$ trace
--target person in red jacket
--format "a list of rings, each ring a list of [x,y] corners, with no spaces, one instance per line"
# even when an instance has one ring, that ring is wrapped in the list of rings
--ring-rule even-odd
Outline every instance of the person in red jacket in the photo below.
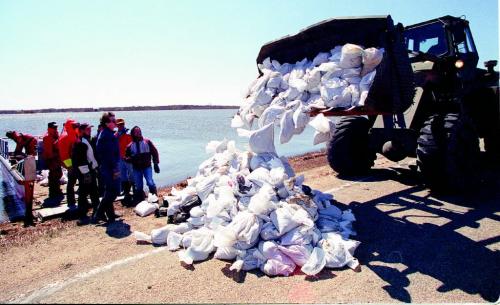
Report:
[[[63,194],[60,188],[60,180],[62,176],[61,160],[60,160],[58,147],[57,143],[59,136],[58,129],[57,131],[58,126],[56,122],[49,122],[47,130],[43,138],[43,152],[42,156],[49,171],[48,179],[49,185],[49,189],[48,202],[60,202]]]
[[[74,187],[76,183],[77,178],[72,165],[72,152],[74,144],[77,142],[77,129],[79,125],[77,122],[69,118],[64,125],[64,128],[58,141],[58,146],[60,157],[63,167],[67,169],[67,173],[68,179],[66,193],[67,199],[67,203],[70,208],[76,207],[76,202],[75,198]]]
[[[15,131],[8,131],[5,136],[12,140],[16,143],[16,147],[13,153],[14,157],[19,160],[24,158],[27,154],[28,155],[36,156],[37,152],[37,141],[32,135],[28,134],[19,133]],[[22,152],[24,148],[25,153]]]
[[[132,138],[130,134],[128,134],[128,130],[125,126],[125,121],[121,117],[116,120],[117,127],[118,129],[115,135],[118,139],[120,152],[120,163],[119,161],[120,172],[121,190],[123,191],[124,199],[124,203],[128,204],[132,202],[130,194],[130,190],[134,185],[133,171],[132,166],[129,162],[125,162],[125,154],[127,146],[132,142]]]

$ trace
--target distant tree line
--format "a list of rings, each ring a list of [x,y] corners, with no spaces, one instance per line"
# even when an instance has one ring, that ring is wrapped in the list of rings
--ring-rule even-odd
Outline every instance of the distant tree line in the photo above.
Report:
[[[136,111],[159,110],[184,110],[207,109],[237,109],[239,106],[212,105],[165,105],[163,106],[136,106],[114,107],[86,108],[55,108],[41,109],[19,110],[0,110],[0,114],[18,114],[41,113],[71,112],[87,112],[122,111]]]

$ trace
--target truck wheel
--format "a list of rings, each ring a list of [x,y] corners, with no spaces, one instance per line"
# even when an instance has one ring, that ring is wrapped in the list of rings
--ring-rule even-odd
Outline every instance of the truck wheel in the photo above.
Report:
[[[369,149],[369,143],[368,132],[370,128],[370,124],[368,118],[361,116],[351,116],[347,117],[342,117],[335,127],[330,141],[327,146],[327,157],[330,165],[333,170],[342,175],[355,175],[364,173],[370,169],[373,165],[376,157],[375,153]]]
[[[478,136],[470,120],[464,118],[460,118],[458,114],[447,114],[434,116],[425,122],[417,142],[417,164],[420,171],[427,186],[433,190],[440,191],[447,189],[454,192],[461,192],[471,188],[475,182],[477,177],[478,162],[480,153]]]

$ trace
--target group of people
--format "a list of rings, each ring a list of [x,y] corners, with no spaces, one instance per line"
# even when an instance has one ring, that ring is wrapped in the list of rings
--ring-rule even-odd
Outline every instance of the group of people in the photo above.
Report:
[[[150,193],[157,195],[157,190],[153,177],[153,171],[160,173],[158,152],[151,140],[143,137],[140,127],[136,126],[129,131],[126,127],[124,119],[116,119],[113,112],[104,112],[101,117],[96,136],[91,137],[93,125],[85,122],[81,124],[69,118],[64,124],[63,132],[59,135],[57,122],[49,122],[47,131],[43,138],[43,148],[41,156],[49,172],[48,176],[49,194],[45,202],[49,205],[54,204],[59,204],[64,197],[60,187],[60,180],[63,174],[62,168],[67,169],[67,184],[66,193],[67,203],[70,208],[78,206],[79,225],[91,223],[108,222],[114,222],[117,217],[113,203],[122,190],[124,197],[123,202],[127,205],[134,205],[145,199],[143,179],[145,180]],[[22,155],[23,148],[26,155],[36,155],[37,140],[32,135],[19,133],[15,131],[10,131],[5,135],[17,143],[13,156]],[[76,203],[74,187],[78,180],[78,203]],[[92,216],[88,216],[89,207],[88,196],[92,205]]]

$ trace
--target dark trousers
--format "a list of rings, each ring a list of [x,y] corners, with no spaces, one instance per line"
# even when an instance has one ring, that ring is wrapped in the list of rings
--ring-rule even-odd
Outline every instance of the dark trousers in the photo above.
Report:
[[[79,187],[78,190],[78,213],[80,218],[83,218],[87,216],[87,213],[90,207],[87,198],[89,196],[92,204],[93,212],[93,216],[97,211],[99,204],[99,196],[97,184],[96,175],[92,170],[89,174],[89,181],[85,181],[84,175],[80,174],[78,176]]]
[[[119,193],[120,187],[120,180],[118,176],[115,180],[112,173],[105,172],[101,171],[101,180],[104,184],[104,194],[96,212],[95,217],[100,218],[105,215],[109,220],[114,220],[116,217],[114,211],[114,206],[113,204],[115,200]]]
[[[68,179],[66,192],[67,200],[68,205],[74,205],[76,204],[74,188],[77,180],[77,174],[73,168],[69,168],[67,174]]]
[[[60,166],[56,166],[54,167],[49,169],[48,181],[49,185],[49,198],[53,198],[62,195],[62,192],[60,186],[60,180],[63,174]]]

